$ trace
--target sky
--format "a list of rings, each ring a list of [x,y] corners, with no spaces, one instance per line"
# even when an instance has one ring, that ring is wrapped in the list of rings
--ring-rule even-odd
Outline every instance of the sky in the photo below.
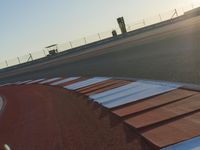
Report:
[[[82,37],[117,28],[116,17],[124,16],[126,23],[133,23],[144,18],[156,15],[163,12],[167,12],[173,9],[191,5],[193,3],[195,4],[200,2],[200,0],[99,0],[30,0],[0,0],[0,62],[12,58],[33,52],[42,50],[46,46],[57,43],[62,43],[73,40],[78,39]]]

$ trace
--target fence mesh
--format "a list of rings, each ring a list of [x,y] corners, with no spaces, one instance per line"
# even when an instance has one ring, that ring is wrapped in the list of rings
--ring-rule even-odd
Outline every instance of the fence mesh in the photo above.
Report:
[[[100,34],[97,34],[93,35],[86,37],[86,40],[88,44],[91,43],[101,40],[100,36],[98,35]]]
[[[70,42],[65,42],[67,43],[58,44],[57,49],[58,47],[58,52],[60,52],[71,49],[72,48],[70,44]],[[47,52],[48,54],[48,51]]]
[[[6,68],[7,67],[6,62],[0,62],[0,68]]]
[[[5,62],[7,64],[5,65],[12,66],[18,64],[20,64],[21,63],[19,59],[19,57],[17,58],[10,59]]]
[[[33,60],[32,57],[32,55],[30,54],[26,54],[28,55],[24,55],[19,57],[20,63],[25,63]]]
[[[129,25],[127,25],[127,30],[128,32],[139,29],[140,28],[146,27],[145,26],[144,20],[140,20],[142,21],[139,21],[133,24]]]
[[[30,57],[32,56],[32,58],[34,60],[38,59],[46,56],[46,53],[45,50],[34,52],[33,53],[32,52]],[[30,58],[31,59],[31,58]]]
[[[112,37],[112,31],[108,31],[100,33],[100,38],[102,39],[106,39]]]
[[[86,44],[86,40],[85,37],[83,38],[81,38],[70,42],[70,43],[72,46],[72,48],[75,48]]]

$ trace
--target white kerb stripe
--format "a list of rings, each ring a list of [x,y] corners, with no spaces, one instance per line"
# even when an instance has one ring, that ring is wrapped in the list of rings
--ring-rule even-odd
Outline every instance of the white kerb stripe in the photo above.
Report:
[[[68,86],[65,86],[64,88],[72,90],[74,90],[88,86],[94,84],[104,81],[105,81],[111,78],[98,77],[94,77],[96,78],[93,78],[86,80],[78,82]]]
[[[0,87],[7,86],[12,84],[14,83],[8,83],[0,85]]]
[[[22,81],[18,81],[13,84],[18,85],[22,82]]]
[[[43,79],[45,78],[41,79],[34,80],[30,82],[26,83],[27,84],[32,84],[40,82],[46,79]]]
[[[126,85],[116,88],[100,93],[96,94],[90,96],[91,99],[96,99],[110,95],[114,94],[115,93],[122,91],[127,90],[135,86],[139,85],[139,83],[133,82],[131,83]]]
[[[33,81],[31,80],[26,80],[28,81],[23,81],[19,83],[16,84],[20,85]]]
[[[52,83],[49,85],[57,85],[65,83],[70,81],[75,80],[81,77],[71,77],[58,81]]]
[[[131,88],[130,89],[121,91],[111,95],[100,98],[94,101],[96,101],[100,103],[106,102],[109,101],[113,101],[111,100],[122,98],[127,96],[132,95],[139,92],[146,90],[144,89],[156,88],[154,87],[159,87],[159,85],[154,85],[142,83],[138,83],[140,84],[134,84],[136,85]]]
[[[55,77],[57,78],[52,78],[41,82],[38,84],[46,84],[51,82],[56,81],[62,78],[60,77]]]
[[[169,87],[165,86],[157,86],[159,87],[150,88],[140,92],[132,94],[132,95],[122,98],[115,99],[111,101],[109,101],[102,103],[103,105],[104,106],[108,108],[112,108],[126,104],[137,101],[153,96],[155,96],[159,94],[160,94],[176,89],[176,88]]]

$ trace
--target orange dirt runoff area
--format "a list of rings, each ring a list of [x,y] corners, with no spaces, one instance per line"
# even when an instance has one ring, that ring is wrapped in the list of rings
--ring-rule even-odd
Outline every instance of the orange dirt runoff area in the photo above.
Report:
[[[151,144],[144,139],[131,128],[109,111],[95,104],[90,102],[86,96],[82,96],[74,92],[68,91],[58,87],[53,87],[41,85],[24,85],[20,86],[8,86],[0,88],[0,96],[3,98],[5,105],[0,113],[0,150],[4,144],[8,144],[12,150],[95,150],[149,150],[154,149]]]

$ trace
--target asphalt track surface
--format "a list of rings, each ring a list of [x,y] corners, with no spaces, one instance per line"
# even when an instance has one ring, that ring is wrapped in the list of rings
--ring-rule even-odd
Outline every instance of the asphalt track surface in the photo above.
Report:
[[[133,37],[125,38],[123,40],[105,45],[99,46],[93,49],[89,49],[87,53],[80,54],[75,56],[66,56],[45,63],[1,73],[0,78],[1,83],[6,82],[13,82],[21,80],[35,79],[44,77],[67,76],[101,76],[124,77],[141,78],[157,80],[175,81],[178,82],[193,83],[200,84],[200,18],[196,17],[191,19],[186,20],[163,27],[139,34]]]
[[[41,85],[36,85],[32,85],[10,86],[0,87],[0,92],[7,102],[5,109],[0,119],[0,131],[1,135],[0,142],[0,147],[2,148],[4,144],[8,144],[12,149],[19,150],[65,150],[93,150],[91,149],[100,150],[104,149],[115,150],[119,149],[124,150],[139,149],[150,150],[151,149],[134,131],[123,124],[112,115],[108,115],[108,112],[88,102],[86,97],[76,94],[58,87],[53,87]]]

